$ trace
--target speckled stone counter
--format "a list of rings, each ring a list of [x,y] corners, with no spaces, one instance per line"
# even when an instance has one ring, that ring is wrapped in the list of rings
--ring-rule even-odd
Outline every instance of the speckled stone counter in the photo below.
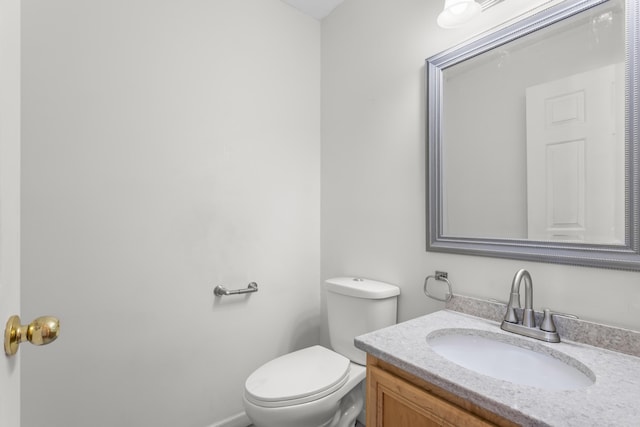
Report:
[[[443,310],[357,337],[355,341],[357,347],[412,374],[516,423],[527,426],[631,426],[640,426],[640,358],[633,356],[567,340],[556,344],[551,344],[503,331],[498,322],[448,310]],[[500,334],[500,340],[522,346],[523,342],[530,348],[556,357],[566,355],[587,367],[595,378],[595,383],[587,388],[576,390],[550,391],[500,380],[471,371],[448,360],[433,351],[427,343],[427,336],[443,329],[476,329],[479,335]]]

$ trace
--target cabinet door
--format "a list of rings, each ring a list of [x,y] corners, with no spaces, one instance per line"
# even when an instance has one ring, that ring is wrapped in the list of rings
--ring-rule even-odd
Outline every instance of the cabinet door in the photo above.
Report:
[[[367,381],[367,427],[430,427],[439,426],[456,427],[460,426],[469,427],[485,427],[494,425],[448,402],[389,373],[374,366],[369,366]]]

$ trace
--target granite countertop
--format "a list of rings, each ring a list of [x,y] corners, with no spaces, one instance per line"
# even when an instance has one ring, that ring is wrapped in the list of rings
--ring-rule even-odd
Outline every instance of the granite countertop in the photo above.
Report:
[[[640,426],[640,358],[581,343],[566,340],[553,344],[502,331],[498,322],[449,310],[443,310],[357,337],[354,341],[357,347],[416,376],[470,401],[475,404],[512,421],[525,426]],[[503,334],[502,338],[507,342],[529,341],[532,347],[552,354],[559,352],[583,364],[595,375],[595,383],[587,388],[575,390],[550,391],[500,380],[471,371],[456,364],[435,353],[428,345],[426,337],[433,332],[450,328],[459,329],[476,329],[480,335],[493,334]]]

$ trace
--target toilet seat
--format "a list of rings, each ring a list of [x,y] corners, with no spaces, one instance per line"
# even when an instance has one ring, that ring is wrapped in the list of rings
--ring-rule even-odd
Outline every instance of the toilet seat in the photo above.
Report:
[[[265,364],[250,375],[245,384],[245,397],[251,402],[262,407],[281,407],[304,403],[319,399],[332,393],[344,385],[348,379],[350,362],[346,357],[321,346],[312,346],[277,358]]]

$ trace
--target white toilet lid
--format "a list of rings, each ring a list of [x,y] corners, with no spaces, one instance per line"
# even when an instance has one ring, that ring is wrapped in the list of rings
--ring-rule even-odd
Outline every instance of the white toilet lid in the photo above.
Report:
[[[245,395],[248,400],[260,406],[277,407],[303,403],[318,399],[327,395],[341,387],[348,380],[350,361],[346,357],[321,346],[312,346],[277,358],[263,365],[250,375],[245,384]]]

